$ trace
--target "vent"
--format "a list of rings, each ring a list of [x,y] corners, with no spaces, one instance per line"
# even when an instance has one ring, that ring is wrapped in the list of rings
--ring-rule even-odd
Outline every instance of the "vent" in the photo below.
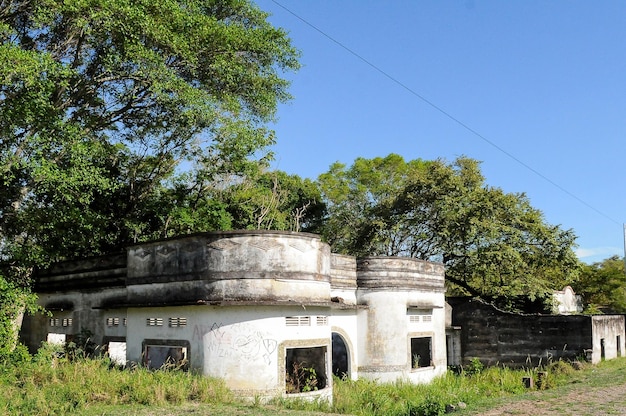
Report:
[[[127,318],[123,318],[123,326],[127,326]]]
[[[290,317],[286,317],[286,326],[290,327],[299,326],[310,326],[311,324],[311,318],[308,316],[292,316]]]
[[[106,319],[106,322],[107,326],[111,327],[114,326],[119,326],[120,320],[120,318],[118,317],[110,317]]]
[[[62,319],[62,326],[65,327],[71,327],[73,324],[73,319],[71,318],[66,318]]]
[[[316,321],[316,325],[319,326],[327,326],[328,324],[328,317],[326,316],[317,316]]]
[[[163,318],[147,318],[147,326],[163,326]]]
[[[407,313],[409,318],[409,322],[413,324],[421,323],[428,323],[432,322],[432,310],[407,309]]]
[[[49,322],[51,327],[56,327],[61,326],[61,320],[58,318],[51,318]]]
[[[169,326],[174,328],[181,327],[185,327],[187,324],[187,318],[175,317],[170,317],[169,320]]]

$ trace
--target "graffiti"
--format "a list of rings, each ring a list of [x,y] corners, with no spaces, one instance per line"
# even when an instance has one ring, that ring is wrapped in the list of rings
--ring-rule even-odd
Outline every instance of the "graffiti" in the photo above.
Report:
[[[278,342],[274,339],[268,338],[254,327],[246,323],[238,323],[226,326],[221,323],[214,323],[211,325],[195,325],[193,332],[193,340],[204,340],[207,349],[210,354],[222,358],[243,358],[251,361],[261,359],[268,365],[271,365],[273,355],[277,348]]]

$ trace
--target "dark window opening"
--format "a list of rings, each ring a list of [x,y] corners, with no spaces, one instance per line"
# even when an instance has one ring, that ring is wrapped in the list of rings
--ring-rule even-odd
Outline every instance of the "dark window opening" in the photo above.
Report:
[[[346,344],[342,336],[336,333],[332,333],[332,371],[334,375],[340,378],[345,378],[349,376],[349,368],[348,349]]]
[[[622,356],[621,343],[621,336],[618,335],[616,338],[617,350],[617,357],[621,357]]]
[[[418,368],[432,366],[432,337],[421,337],[419,338],[411,338],[411,368]]]
[[[180,369],[184,371],[188,371],[189,355],[189,343],[185,341],[153,340],[146,340],[144,343],[144,363],[147,368],[152,369]]]
[[[286,393],[298,393],[314,391],[324,389],[327,384],[326,365],[327,355],[326,347],[312,347],[310,348],[289,348],[286,350],[285,371],[285,385]]]
[[[601,360],[605,360],[605,340],[603,337],[600,341],[601,353]]]

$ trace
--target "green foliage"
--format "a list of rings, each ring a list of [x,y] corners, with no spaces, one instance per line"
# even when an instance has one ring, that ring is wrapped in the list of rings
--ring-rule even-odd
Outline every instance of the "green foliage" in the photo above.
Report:
[[[467,375],[470,376],[481,373],[484,369],[484,364],[478,358],[474,357],[470,359],[470,363],[462,368],[462,373]]]
[[[585,313],[600,313],[604,311],[608,313],[626,313],[626,274],[624,268],[624,259],[614,256],[589,265],[583,265],[581,273],[578,279],[572,283],[572,287],[576,293],[582,296],[585,307]]]
[[[271,171],[244,178],[237,184],[223,192],[221,196],[232,219],[233,229],[266,229],[300,231],[306,231],[321,220],[324,210],[320,192],[315,183],[308,179],[303,179],[296,175],[291,175],[278,171]]]
[[[569,363],[560,361],[551,363],[542,368],[514,370],[502,367],[491,367],[470,375],[449,373],[426,384],[412,384],[407,382],[379,383],[369,380],[334,379],[334,397],[332,405],[325,400],[315,401],[292,400],[282,397],[272,401],[272,406],[266,407],[257,401],[250,405],[251,413],[245,412],[241,403],[234,409],[228,408],[236,404],[235,398],[222,382],[189,372],[171,371],[150,371],[140,366],[122,370],[112,365],[108,359],[94,359],[70,360],[56,345],[45,345],[34,357],[27,356],[19,365],[0,363],[0,414],[136,414],[132,411],[124,413],[127,409],[136,409],[140,406],[150,406],[150,412],[179,414],[172,410],[164,411],[162,407],[177,406],[181,414],[188,411],[178,407],[191,402],[197,413],[199,403],[217,405],[210,414],[287,414],[283,409],[296,409],[319,412],[374,416],[415,415],[439,415],[462,402],[474,413],[503,398],[509,403],[512,396],[528,392],[521,381],[524,376],[537,378],[539,370],[546,373],[543,389],[583,383],[591,387],[624,384],[626,359],[622,358],[604,361],[597,366],[586,364],[576,371]]]
[[[304,363],[294,362],[292,368],[285,374],[286,393],[294,393],[309,392],[318,390],[318,377],[317,372],[314,367],[309,367]]]
[[[231,403],[233,399],[232,393],[224,386],[223,382],[200,375],[183,372],[156,372],[141,368],[121,370],[112,365],[108,359],[95,359],[71,360],[66,356],[62,355],[56,346],[44,346],[32,360],[24,362],[18,366],[0,366],[0,387],[4,393],[0,397],[0,413],[15,415],[45,414],[54,415],[83,413],[88,407],[102,404],[113,405],[139,404],[149,406],[159,406],[194,401],[200,403]]]
[[[66,258],[114,251],[130,243],[182,231],[200,231],[231,228],[231,218],[216,193],[267,166],[275,135],[264,125],[273,120],[278,103],[290,98],[282,72],[298,69],[297,54],[285,32],[267,23],[267,15],[247,0],[89,0],[20,0],[0,3],[0,260],[27,268]]]
[[[385,158],[357,159],[350,168],[337,163],[318,179],[328,207],[328,219],[319,230],[335,250],[346,254],[406,256],[444,262],[449,294],[479,296],[495,302],[502,307],[516,309],[520,303],[514,299],[518,297],[541,303],[550,303],[552,291],[572,281],[578,272],[578,261],[573,251],[575,239],[573,232],[546,223],[541,212],[532,207],[525,194],[511,194],[486,185],[477,161],[462,156],[453,162],[416,160],[405,162],[400,156],[392,154]]]
[[[27,289],[19,287],[13,283],[9,282],[0,274],[0,363],[7,360],[18,359],[23,352],[22,347],[15,351],[19,327],[18,325],[21,314],[33,313],[38,310],[36,302],[36,296]]]
[[[408,416],[440,416],[446,413],[446,404],[437,397],[429,396],[422,401],[414,405],[410,403],[408,405]]]

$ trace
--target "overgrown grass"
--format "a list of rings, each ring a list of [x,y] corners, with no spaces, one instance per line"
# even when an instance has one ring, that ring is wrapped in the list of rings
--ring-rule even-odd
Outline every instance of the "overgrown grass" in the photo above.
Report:
[[[330,404],[324,401],[312,402],[289,400],[278,398],[266,406],[258,402],[244,404],[236,399],[221,381],[182,371],[150,371],[144,368],[118,369],[108,359],[89,359],[78,356],[70,360],[50,349],[43,349],[33,358],[18,349],[11,360],[0,364],[0,414],[14,415],[115,414],[143,414],[136,409],[170,409],[177,406],[186,409],[183,413],[167,410],[168,415],[196,414],[193,406],[226,415],[269,414],[313,414],[319,412],[371,416],[378,415],[396,415],[423,416],[442,415],[453,407],[461,414],[470,413],[504,398],[520,397],[529,391],[522,382],[522,377],[533,377],[536,384],[541,370],[541,384],[533,389],[550,389],[570,383],[588,383],[593,386],[603,382],[596,375],[596,366],[584,365],[587,370],[577,371],[568,363],[556,362],[539,369],[514,370],[503,367],[483,368],[476,362],[456,373],[451,371],[428,384],[418,385],[402,382],[382,384],[366,380],[334,380],[334,402]],[[606,372],[625,382],[626,359],[618,359],[602,364]]]
[[[569,364],[564,362],[555,362],[541,368],[527,369],[512,369],[500,366],[484,369],[474,363],[468,370],[462,368],[460,373],[450,372],[428,384],[413,384],[408,382],[382,383],[363,379],[355,381],[334,379],[334,401],[331,407],[325,402],[315,402],[311,403],[278,399],[278,403],[285,407],[303,410],[314,410],[364,416],[390,415],[427,416],[443,415],[452,410],[461,411],[466,408],[485,405],[502,398],[526,393],[532,390],[547,390],[566,383],[576,370]],[[524,377],[531,377],[536,384],[529,390],[522,381]]]
[[[450,372],[428,384],[417,385],[406,382],[383,384],[363,380],[353,381],[343,381],[335,385],[335,397],[334,410],[340,413],[351,413],[357,415],[399,415],[420,416],[443,415],[448,410],[457,410],[472,406],[489,398],[496,398],[524,393],[528,391],[522,382],[523,377],[532,377],[537,380],[537,370],[514,370],[503,367],[494,367],[469,374],[465,373],[457,374]],[[549,388],[563,382],[564,377],[547,371],[540,388]]]
[[[116,367],[107,359],[76,358],[71,361],[49,348],[44,348],[31,359],[25,359],[10,364],[6,363],[0,367],[0,414],[19,415],[54,415],[69,414],[98,404],[160,406],[191,401],[203,403],[231,403],[234,399],[232,394],[221,381],[180,371],[151,371],[140,367],[122,370]]]

